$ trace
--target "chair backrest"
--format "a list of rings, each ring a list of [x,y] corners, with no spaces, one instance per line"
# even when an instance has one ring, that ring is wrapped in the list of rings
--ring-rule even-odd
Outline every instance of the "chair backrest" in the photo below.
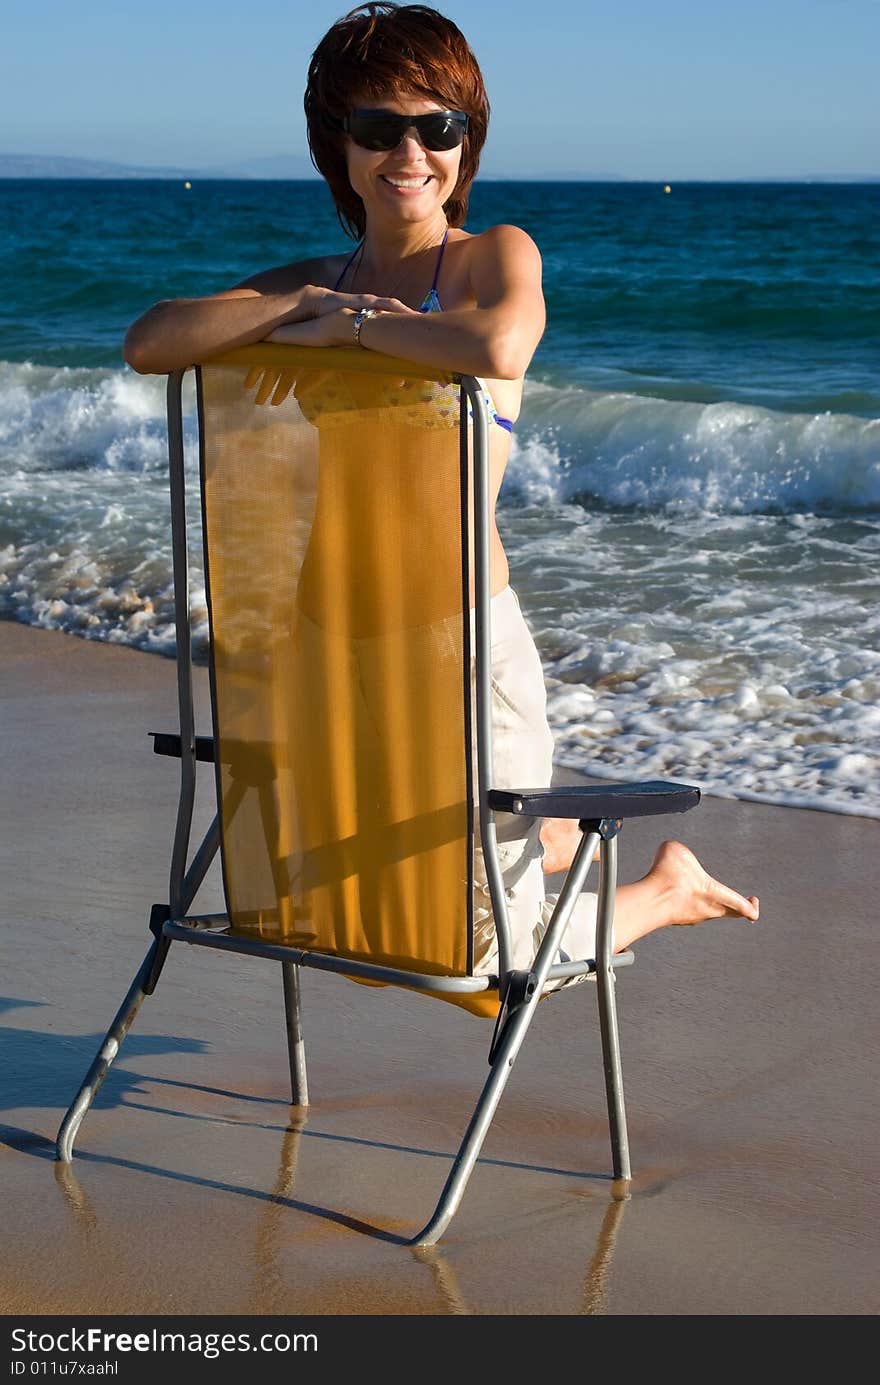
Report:
[[[461,438],[459,389],[452,379],[427,381],[412,365],[378,374],[367,353],[262,347],[227,353],[198,369],[205,566],[211,633],[214,724],[225,890],[234,932],[429,974],[467,975],[471,966],[473,812],[470,713],[470,462]]]

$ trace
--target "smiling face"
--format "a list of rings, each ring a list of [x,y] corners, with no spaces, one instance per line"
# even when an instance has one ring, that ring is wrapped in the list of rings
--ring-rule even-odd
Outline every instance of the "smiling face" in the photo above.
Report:
[[[446,223],[443,207],[453,194],[458,182],[462,153],[461,144],[449,150],[434,151],[425,148],[414,127],[410,127],[394,150],[376,152],[359,147],[349,135],[344,138],[349,183],[362,200],[367,219],[399,224]],[[382,110],[401,115],[417,116],[447,109],[437,102],[417,97],[389,96],[357,102],[359,110]]]
[[[478,62],[457,25],[429,6],[368,4],[360,6],[332,25],[316,47],[309,66],[304,101],[309,147],[315,166],[327,181],[343,228],[354,238],[361,238],[365,230],[365,206],[356,188],[363,183],[374,214],[384,207],[389,215],[411,217],[421,210],[427,194],[414,191],[411,200],[386,203],[377,184],[370,182],[374,165],[384,160],[397,176],[402,171],[425,177],[430,170],[429,192],[436,192],[438,183],[446,184],[445,216],[449,226],[457,228],[465,224],[470,189],[478,169],[489,121],[489,104]],[[408,170],[400,149],[381,155],[352,149],[342,126],[352,110],[367,107],[417,113],[440,109],[466,112],[469,127],[459,151],[425,155],[418,149],[410,161],[416,166]]]

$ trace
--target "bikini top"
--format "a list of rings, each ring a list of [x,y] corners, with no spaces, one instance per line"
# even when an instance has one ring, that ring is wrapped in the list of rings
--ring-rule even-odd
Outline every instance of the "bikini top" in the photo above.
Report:
[[[418,310],[421,313],[443,312],[437,289],[439,275],[448,235],[448,227],[440,244],[432,284]],[[447,409],[455,410],[457,418],[457,392],[455,386],[437,384],[430,387],[432,391],[431,397],[438,403],[445,415]],[[515,430],[513,421],[499,414],[489,392],[483,389],[483,395],[491,421],[511,433]],[[334,286],[334,290],[338,291],[356,257],[363,251],[363,241],[361,241],[347,260]]]

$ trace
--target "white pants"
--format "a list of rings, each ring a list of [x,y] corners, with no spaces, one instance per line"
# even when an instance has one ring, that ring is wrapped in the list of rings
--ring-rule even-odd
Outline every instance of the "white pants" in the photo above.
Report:
[[[550,787],[554,745],[546,713],[546,693],[541,661],[514,591],[508,586],[491,600],[492,719],[494,785],[499,789]],[[513,952],[512,964],[517,970],[530,968],[559,896],[545,893],[540,819],[501,813],[496,816],[498,855],[504,881]],[[475,828],[474,970],[478,974],[498,974],[498,947],[477,821]],[[562,937],[558,961],[594,958],[597,895],[581,893]]]

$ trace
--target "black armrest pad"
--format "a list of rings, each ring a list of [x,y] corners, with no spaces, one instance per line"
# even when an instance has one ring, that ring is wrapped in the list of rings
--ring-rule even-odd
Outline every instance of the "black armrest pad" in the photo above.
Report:
[[[685,812],[697,805],[701,795],[698,787],[662,781],[649,781],[638,783],[613,784],[594,786],[561,786],[543,789],[491,790],[488,796],[490,806],[493,810],[536,817],[555,817],[593,820],[622,818]]]
[[[181,758],[181,742],[180,735],[175,733],[160,733],[150,732],[154,742],[153,747],[154,753],[177,758]],[[213,737],[197,736],[195,742],[196,760],[201,762],[214,763],[214,744]]]

